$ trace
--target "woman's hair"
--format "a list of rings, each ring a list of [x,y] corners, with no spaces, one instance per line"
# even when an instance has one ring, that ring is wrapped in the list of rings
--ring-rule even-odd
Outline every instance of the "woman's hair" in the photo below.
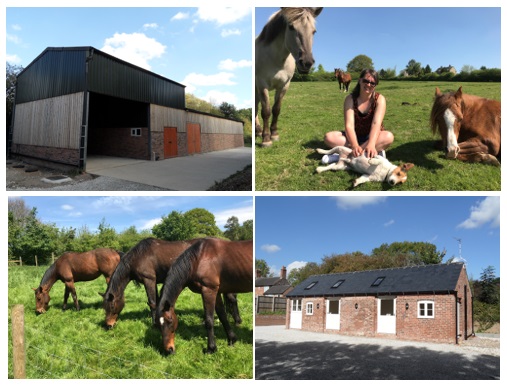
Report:
[[[369,75],[374,78],[376,85],[380,84],[379,83],[379,77],[377,71],[376,71],[372,69],[364,69],[361,73],[357,83],[351,94],[352,94],[353,98],[357,99],[360,93],[360,83],[363,78],[367,75]],[[375,91],[374,90],[373,95],[374,96],[375,95]]]

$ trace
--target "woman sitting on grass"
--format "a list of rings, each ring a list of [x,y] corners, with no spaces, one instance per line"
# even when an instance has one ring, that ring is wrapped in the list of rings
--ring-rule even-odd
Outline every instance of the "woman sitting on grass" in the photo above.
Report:
[[[386,109],[386,101],[384,96],[374,91],[379,82],[378,75],[376,71],[369,69],[364,69],[361,73],[357,84],[351,94],[347,96],[344,102],[344,109],[345,131],[333,131],[326,133],[324,140],[325,144],[330,148],[337,146],[345,146],[350,147],[353,151],[354,158],[363,154],[367,157],[373,158],[378,154],[385,157],[385,150],[392,144],[394,137],[392,133],[384,129],[383,120]],[[322,160],[323,163],[332,163],[338,161],[338,155],[334,154],[329,156],[325,155]]]

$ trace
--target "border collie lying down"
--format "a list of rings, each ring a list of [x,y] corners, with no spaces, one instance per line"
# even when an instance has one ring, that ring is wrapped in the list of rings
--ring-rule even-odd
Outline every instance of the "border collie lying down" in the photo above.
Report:
[[[342,146],[338,146],[329,150],[315,149],[320,154],[338,154],[340,157],[338,162],[323,166],[317,167],[316,172],[319,173],[330,170],[334,171],[339,170],[351,170],[363,175],[354,181],[353,188],[365,182],[381,182],[386,181],[392,186],[405,182],[407,178],[407,171],[415,165],[409,162],[399,166],[391,164],[386,158],[378,155],[373,158],[368,158],[363,155],[356,157],[352,157],[352,149]]]

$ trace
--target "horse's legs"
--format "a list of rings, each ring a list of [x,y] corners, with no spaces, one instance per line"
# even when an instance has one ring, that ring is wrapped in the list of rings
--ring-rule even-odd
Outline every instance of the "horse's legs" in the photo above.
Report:
[[[469,162],[473,162],[489,164],[496,166],[500,166],[498,159],[494,155],[490,154],[490,150],[486,144],[479,138],[475,137],[477,138],[472,138],[458,144],[459,150],[456,156],[452,156],[452,154],[447,153],[447,158],[455,158],[462,161]]]
[[[279,137],[277,129],[277,124],[278,120],[281,110],[282,101],[286,93],[289,86],[289,82],[282,88],[276,90],[275,95],[275,99],[272,110],[272,119],[270,131],[271,131],[271,139],[274,141],[278,141]]]
[[[158,298],[158,293],[156,283],[156,279],[145,279],[144,281],[144,285],[148,300],[148,304],[150,308],[152,319],[152,323],[154,327],[155,325],[156,309]]]
[[[215,303],[219,294],[215,291],[211,289],[204,287],[202,290],[202,294],[203,306],[205,313],[205,325],[207,332],[208,337],[208,341],[207,348],[202,351],[205,353],[213,354],[217,350],[214,333],[214,319]]]
[[[228,294],[224,294],[224,302],[226,309],[226,311],[229,311],[232,315],[236,325],[242,324],[242,320],[240,316],[236,294],[226,293]]]
[[[262,135],[262,127],[261,127],[258,115],[259,106],[260,102],[259,94],[257,90],[256,89],[255,96],[255,133],[256,137],[261,137]]]
[[[215,311],[216,311],[220,321],[222,324],[225,330],[226,334],[228,338],[228,345],[232,345],[236,342],[237,338],[232,329],[228,321],[224,305],[220,293],[218,293],[216,299],[215,307]]]
[[[271,109],[269,99],[269,92],[266,87],[259,96],[261,105],[261,115],[263,120],[262,137],[263,139],[262,143],[262,147],[268,147],[272,145],[271,139],[271,135],[269,131],[269,120],[271,116]]]
[[[66,281],[65,284],[65,292],[64,299],[63,310],[66,310],[67,306],[67,301],[70,293],[72,296],[76,310],[80,312],[80,308],[75,288],[74,283],[73,281]]]

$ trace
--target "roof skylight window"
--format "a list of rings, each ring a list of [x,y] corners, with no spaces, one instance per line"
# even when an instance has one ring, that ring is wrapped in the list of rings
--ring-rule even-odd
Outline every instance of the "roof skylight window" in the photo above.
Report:
[[[346,280],[339,280],[334,284],[333,284],[331,288],[337,288]]]
[[[380,276],[382,277],[379,277],[373,282],[371,286],[374,287],[379,286],[385,278],[385,276]]]
[[[307,290],[308,290],[314,287],[317,283],[317,281],[311,283],[304,289]]]

